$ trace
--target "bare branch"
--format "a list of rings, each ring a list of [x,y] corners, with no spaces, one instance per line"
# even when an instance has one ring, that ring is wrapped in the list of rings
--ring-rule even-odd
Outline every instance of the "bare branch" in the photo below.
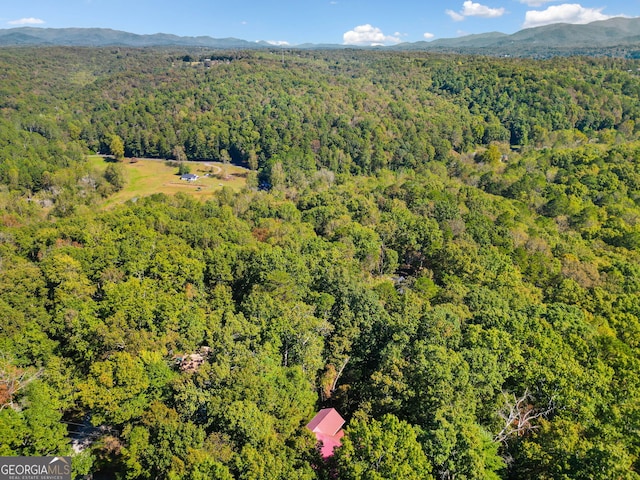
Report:
[[[499,417],[504,420],[504,426],[500,432],[494,437],[495,441],[505,442],[512,437],[523,436],[540,427],[532,422],[537,419],[546,417],[556,409],[552,397],[549,401],[546,407],[542,409],[536,408],[533,404],[534,399],[527,389],[522,396],[518,398],[513,394],[502,393],[505,398],[505,405],[498,413]]]
[[[37,370],[31,369],[23,369],[15,366],[3,355],[0,359],[0,411],[7,407],[13,407],[14,398],[16,394],[42,375],[45,370],[41,368]]]
[[[350,359],[351,358],[347,356],[344,360],[342,365],[337,373],[337,374],[331,386],[331,392],[334,392],[337,386],[338,381]]]

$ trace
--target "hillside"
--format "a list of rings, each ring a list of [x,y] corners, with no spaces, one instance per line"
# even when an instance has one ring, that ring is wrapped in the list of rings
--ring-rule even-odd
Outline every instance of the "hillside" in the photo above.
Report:
[[[555,24],[525,29],[510,35],[495,32],[478,35],[470,35],[452,39],[440,39],[429,42],[418,42],[410,44],[402,44],[397,47],[404,49],[477,54],[546,57],[545,56],[582,54],[587,55],[607,55],[637,57],[640,53],[640,18],[613,18],[608,20],[595,22],[585,25]]]
[[[115,46],[148,47],[184,46],[217,48],[250,49],[266,45],[258,45],[254,42],[231,38],[216,39],[209,37],[183,37],[161,33],[149,35],[141,35],[115,30],[99,28],[65,28],[59,29],[27,27],[21,27],[10,29],[0,30],[0,45],[9,46],[25,45],[60,46]]]

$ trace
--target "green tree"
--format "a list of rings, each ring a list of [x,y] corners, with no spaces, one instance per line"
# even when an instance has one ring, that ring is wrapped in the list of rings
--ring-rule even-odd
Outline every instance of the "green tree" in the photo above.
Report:
[[[179,175],[183,175],[191,173],[191,167],[186,162],[182,161],[178,164],[178,173]]]
[[[177,145],[173,148],[172,153],[173,157],[177,162],[182,163],[187,161],[188,159],[185,153],[184,147],[181,145]],[[186,172],[184,173],[188,173],[190,172]]]
[[[498,147],[495,143],[491,143],[485,151],[477,155],[476,156],[476,162],[483,162],[488,164],[494,166],[498,165],[502,156],[502,155]]]
[[[121,164],[109,164],[105,171],[104,176],[108,183],[112,185],[115,191],[120,191],[126,184],[126,176],[124,168]]]
[[[275,161],[272,165],[270,169],[269,176],[271,187],[275,190],[283,190],[286,186],[286,179],[287,177],[282,164],[280,161]]]
[[[115,425],[121,425],[141,416],[149,404],[146,393],[150,383],[142,361],[126,352],[117,352],[107,360],[93,363],[90,374],[86,381],[79,385],[80,397],[84,404],[94,412],[93,421],[96,425],[105,422]]]
[[[24,390],[16,392],[11,405],[0,404],[0,455],[10,456],[15,455],[35,456],[64,455],[68,454],[70,449],[66,425],[61,422],[62,418],[61,403],[49,385],[39,380],[30,383]],[[0,367],[0,397],[6,394],[6,388],[3,381],[10,372]]]
[[[118,161],[122,161],[124,158],[124,142],[120,136],[114,134],[110,137],[109,144],[109,149],[112,156]]]
[[[345,432],[341,447],[337,448],[333,457],[338,478],[354,480],[413,479],[433,479],[431,473],[432,467],[427,458],[418,439],[420,430],[388,413],[379,420],[373,419],[353,419]]]

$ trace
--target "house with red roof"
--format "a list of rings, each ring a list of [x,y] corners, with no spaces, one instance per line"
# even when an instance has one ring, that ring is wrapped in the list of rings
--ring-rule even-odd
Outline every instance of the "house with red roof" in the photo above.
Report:
[[[340,440],[344,434],[342,427],[345,421],[337,411],[333,408],[327,408],[319,411],[313,419],[305,426],[314,433],[321,446],[321,455],[325,459],[333,455],[334,448],[341,446]]]

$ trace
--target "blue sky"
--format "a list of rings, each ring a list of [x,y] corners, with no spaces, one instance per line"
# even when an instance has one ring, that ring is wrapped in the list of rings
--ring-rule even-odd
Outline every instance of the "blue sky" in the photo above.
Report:
[[[0,29],[27,26],[56,28],[71,27],[102,27],[142,34],[169,33],[184,36],[234,37],[252,41],[262,40],[293,45],[309,42],[362,45],[385,44],[457,37],[462,35],[495,31],[513,33],[523,28],[551,23],[587,23],[615,16],[640,17],[640,0],[601,0],[572,3],[550,0],[474,0],[448,1],[386,0],[237,0],[231,1],[199,0],[0,0]]]

